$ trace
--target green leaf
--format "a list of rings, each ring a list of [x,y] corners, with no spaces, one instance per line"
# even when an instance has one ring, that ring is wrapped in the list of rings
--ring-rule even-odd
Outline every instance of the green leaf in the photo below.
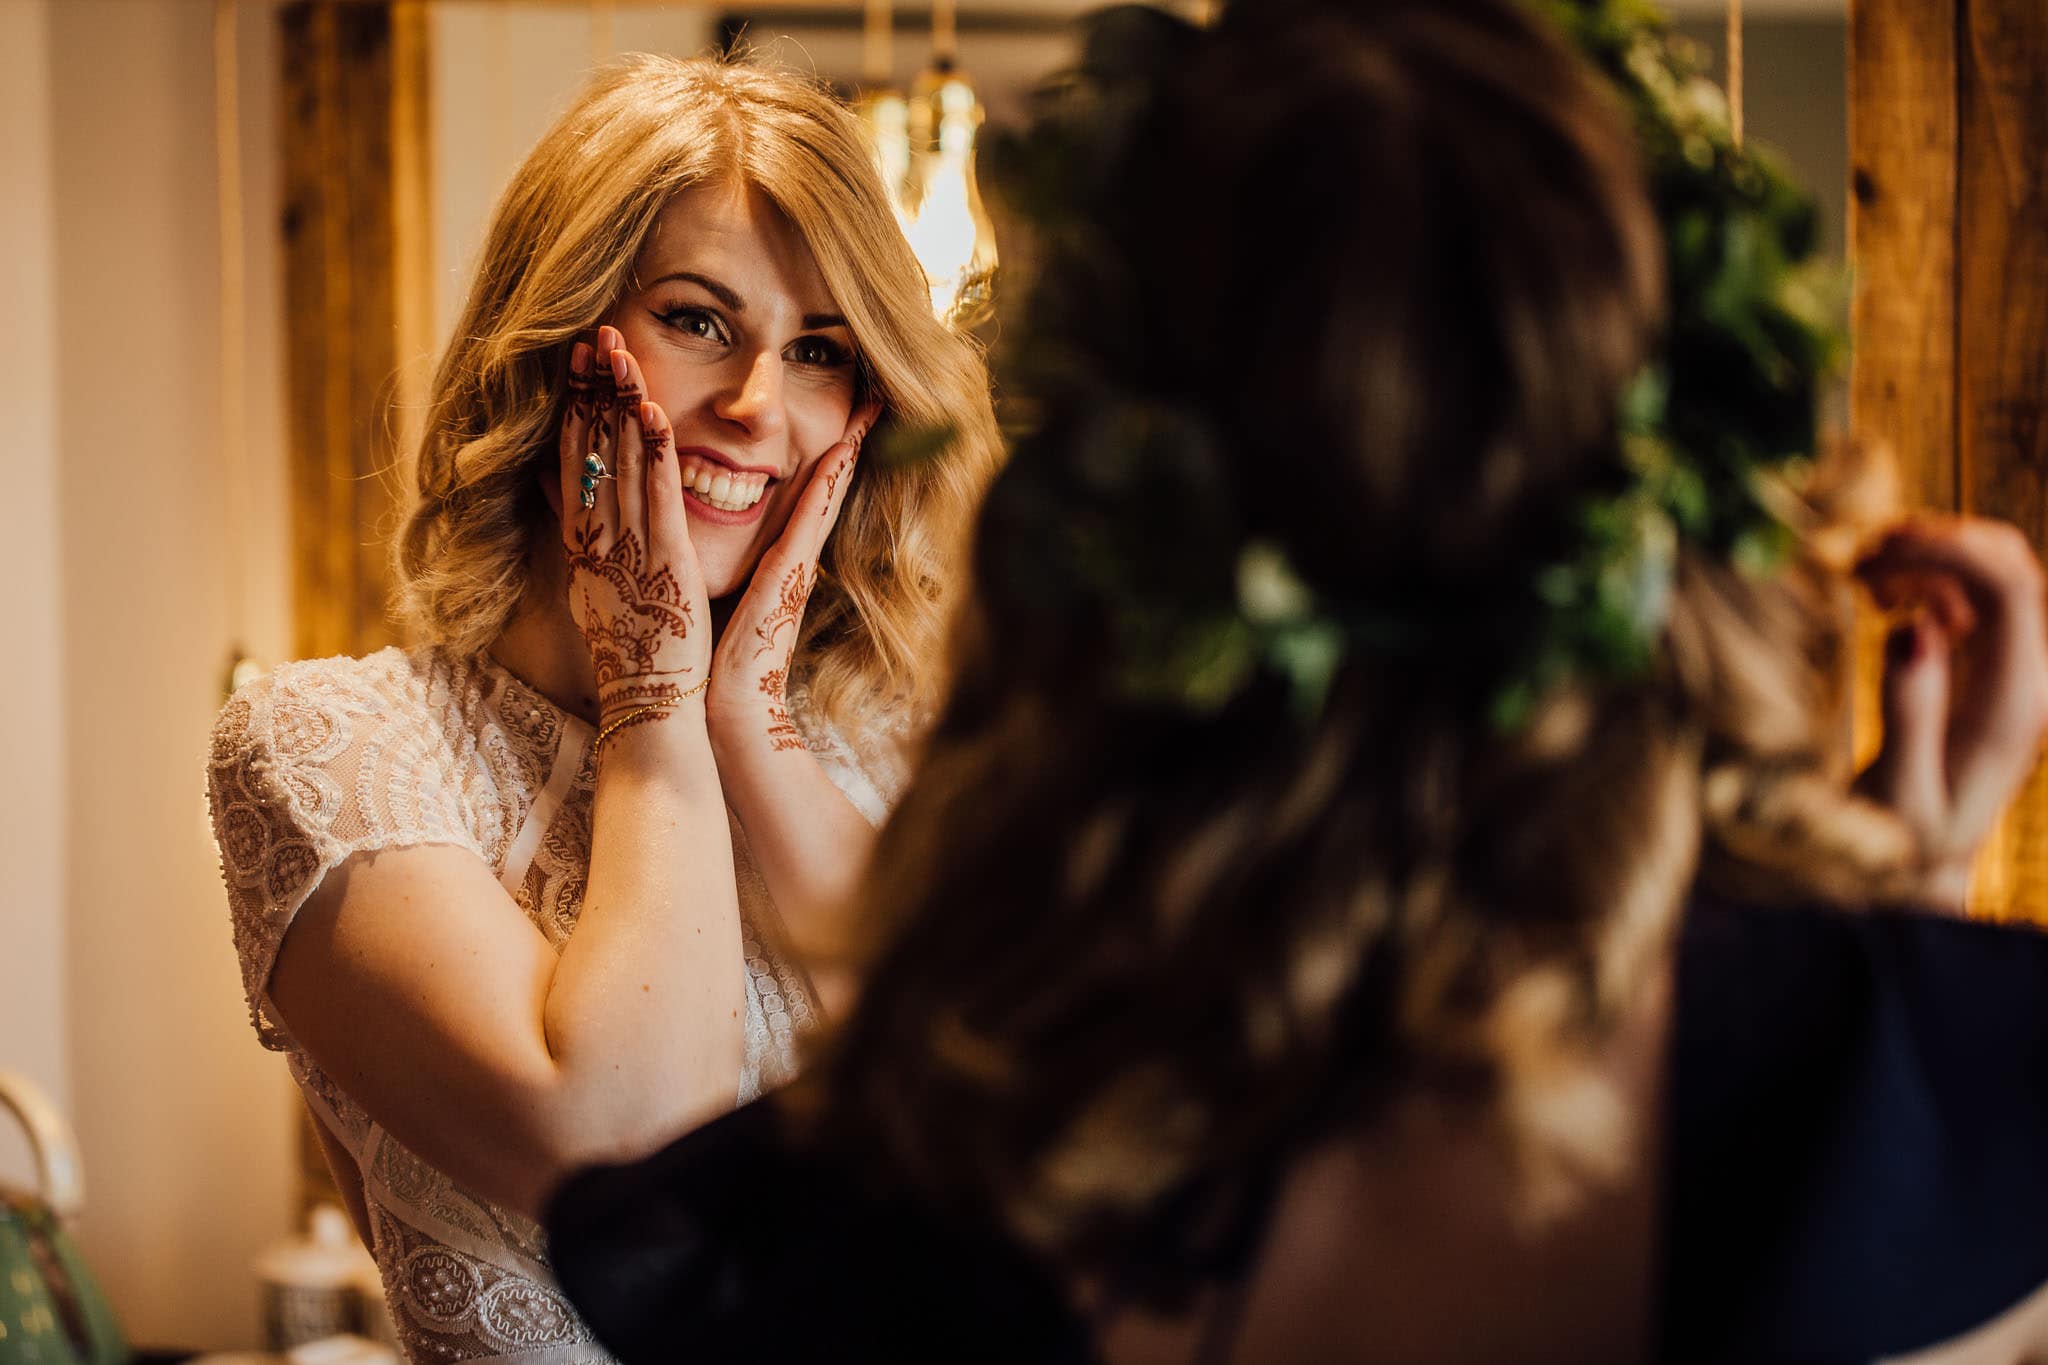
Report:
[[[1254,624],[1263,625],[1299,621],[1314,609],[1314,596],[1298,576],[1282,550],[1270,542],[1260,541],[1248,545],[1239,553],[1237,569],[1237,589],[1239,606],[1246,618]]]
[[[1277,631],[1268,642],[1267,657],[1270,665],[1289,682],[1292,709],[1297,719],[1308,722],[1320,714],[1345,652],[1344,634],[1333,622],[1314,622]]]

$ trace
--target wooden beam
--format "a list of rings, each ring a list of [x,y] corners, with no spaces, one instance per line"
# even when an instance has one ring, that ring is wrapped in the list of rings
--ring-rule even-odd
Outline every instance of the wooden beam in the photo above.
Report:
[[[1958,291],[1958,461],[1961,504],[1970,511],[2013,521],[2029,534],[2037,548],[2048,547],[2048,9],[2038,0],[1966,0],[1958,65],[1960,138]],[[1974,909],[1989,916],[2048,919],[2048,772],[2038,768],[1993,843],[1973,890]]]
[[[415,333],[423,325],[431,234],[423,226],[431,161],[427,151],[425,25],[421,4],[299,0],[281,10],[283,215],[296,650],[301,657],[370,651],[396,639],[387,612],[389,577],[386,564],[394,504],[390,479],[403,438],[396,412],[417,410],[417,404],[395,405],[403,366],[430,344]]]
[[[1849,12],[1847,62],[1849,155],[1848,242],[1852,266],[1850,420],[1855,436],[1892,452],[1908,499],[1916,506],[1956,509],[1955,332],[1956,197],[1958,142],[1955,45],[1957,0],[1855,0]],[[1855,635],[1856,667],[1852,693],[1851,746],[1857,768],[1872,761],[1881,742],[1881,683],[1886,622],[1868,610],[1858,612]]]
[[[1848,74],[1850,161],[1849,235],[1854,273],[1851,318],[1851,424],[1860,437],[1882,441],[1895,452],[1907,494],[1919,505],[1952,511],[1957,505],[1955,440],[1955,290],[1958,128],[1956,81],[1956,0],[1855,0],[1850,12]]]

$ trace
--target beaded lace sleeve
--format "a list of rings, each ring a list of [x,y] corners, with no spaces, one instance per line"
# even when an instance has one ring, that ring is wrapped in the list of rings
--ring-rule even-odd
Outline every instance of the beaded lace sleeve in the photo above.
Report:
[[[495,804],[471,801],[454,747],[437,720],[447,701],[403,668],[403,655],[291,664],[235,693],[215,722],[209,770],[210,802],[243,982],[253,1022],[264,1047],[290,1051],[291,1038],[269,1008],[267,985],[279,948],[296,911],[330,871],[356,853],[422,844],[446,844],[468,849],[489,862],[491,848],[504,842]]]

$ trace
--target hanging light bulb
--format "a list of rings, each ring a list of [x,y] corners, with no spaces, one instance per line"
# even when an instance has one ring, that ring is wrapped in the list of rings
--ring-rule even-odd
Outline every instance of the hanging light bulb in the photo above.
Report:
[[[899,226],[909,236],[912,224],[910,203],[914,193],[914,172],[909,131],[909,103],[899,91],[889,88],[866,90],[856,101],[854,107],[864,126],[875,151],[884,186]]]
[[[853,104],[874,147],[883,182],[900,228],[908,232],[914,185],[907,98],[893,84],[893,12],[891,0],[867,0],[864,26],[862,91]]]
[[[864,102],[863,112],[875,141],[884,181],[899,223],[907,231],[909,224],[907,204],[911,191],[912,177],[908,102],[899,91],[885,90],[874,94]]]
[[[998,260],[993,228],[979,195],[974,168],[974,152],[985,113],[970,83],[956,68],[953,0],[943,0],[934,7],[934,63],[920,78],[908,106],[909,139],[916,165],[916,196],[906,234],[929,279],[934,313],[951,324],[967,322],[988,300],[989,282]]]

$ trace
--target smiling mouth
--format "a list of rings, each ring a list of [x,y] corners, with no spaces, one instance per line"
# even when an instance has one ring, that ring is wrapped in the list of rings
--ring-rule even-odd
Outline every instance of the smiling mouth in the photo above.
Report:
[[[693,455],[685,455],[679,460],[682,486],[714,509],[730,512],[743,512],[755,506],[763,497],[771,476],[761,472],[749,473],[737,472],[721,464]]]

